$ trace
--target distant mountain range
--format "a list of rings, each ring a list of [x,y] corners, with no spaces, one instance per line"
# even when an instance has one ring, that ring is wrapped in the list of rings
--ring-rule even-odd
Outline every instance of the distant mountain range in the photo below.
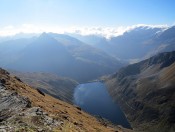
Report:
[[[125,32],[121,35],[116,37],[112,37],[109,39],[105,39],[107,38],[93,35],[82,36],[80,35],[71,35],[82,41],[102,50],[111,55],[122,60],[128,61],[132,63],[137,62],[146,58],[148,58],[158,53],[163,52],[171,51],[175,50],[175,26],[174,26],[167,28],[163,28],[155,27],[155,28],[147,26],[141,26]]]
[[[175,26],[167,28],[156,28],[145,26],[141,26],[128,31],[127,31],[122,35],[108,39],[104,37],[96,35],[89,35],[83,36],[79,34],[64,34],[44,33],[40,35],[36,34],[19,34],[12,37],[0,37],[0,63],[2,67],[21,71],[40,72],[47,72],[57,74],[57,75],[72,78],[80,82],[86,82],[97,78],[104,75],[113,73],[114,72],[125,64],[130,63],[134,63],[139,61],[150,57],[158,53],[164,52],[171,51],[175,50]]]
[[[7,102],[9,109],[17,110],[23,108],[18,101],[11,105],[8,102],[14,102],[16,98],[25,103],[23,105],[32,104],[29,109],[35,106],[42,108],[52,114],[56,114],[55,111],[59,113],[58,119],[64,119],[63,123],[69,126],[73,124],[77,127],[77,122],[74,122],[74,118],[80,120],[82,116],[84,118],[84,122],[81,126],[81,130],[106,130],[110,130],[97,122],[93,118],[87,119],[85,113],[81,112],[81,108],[72,106],[55,99],[47,95],[48,94],[64,101],[72,103],[74,89],[78,83],[85,83],[97,79],[102,78],[108,88],[110,94],[114,100],[121,107],[131,124],[133,129],[137,131],[162,131],[164,132],[175,131],[175,104],[174,100],[175,96],[175,26],[167,28],[156,28],[145,26],[140,26],[124,33],[123,35],[109,38],[108,39],[102,36],[94,35],[66,34],[47,33],[37,34],[19,34],[12,37],[0,37],[0,67],[12,70],[12,73],[19,77],[11,77],[7,71],[0,69],[0,93],[3,98],[0,98],[0,105],[3,106],[0,113],[0,122],[8,119],[8,114],[5,110],[7,105],[3,104]],[[92,128],[86,125],[92,122],[93,120],[95,124]],[[34,87],[34,89],[23,83],[23,81]],[[7,101],[4,100],[5,99],[4,92],[8,95]],[[66,130],[66,126],[60,126],[60,128]],[[9,113],[9,114],[14,115],[18,117],[15,113]],[[23,95],[28,97],[27,99],[23,98]],[[27,106],[23,106],[27,110],[28,110]],[[84,115],[79,117],[79,114],[83,114]],[[11,123],[10,127],[14,125]],[[128,63],[133,63],[129,65]],[[71,119],[70,121],[66,119]]]
[[[48,33],[42,33],[39,37],[35,37],[22,39],[14,39],[6,41],[0,43],[0,62],[1,66],[5,68],[12,69],[20,71],[39,72],[47,72],[57,74],[57,75],[72,78],[80,82],[84,82],[95,79],[103,75],[112,73],[121,67],[122,65],[118,60],[112,57],[103,51],[88,45],[78,40],[67,35]]]
[[[112,75],[104,79],[107,86],[111,95],[114,99],[121,107],[124,111],[133,128],[139,131],[158,131],[167,132],[175,130],[175,100],[175,51],[171,52],[161,53],[150,58],[135,64],[129,65],[120,69],[119,71]]]

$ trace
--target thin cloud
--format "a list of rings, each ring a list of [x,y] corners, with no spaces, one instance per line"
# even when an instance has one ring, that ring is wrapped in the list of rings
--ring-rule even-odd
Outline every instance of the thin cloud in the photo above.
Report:
[[[140,27],[148,29],[151,28],[160,28],[164,29],[168,27],[167,25],[152,25],[140,24],[124,27],[125,26],[115,27],[71,27],[67,28],[55,26],[54,27],[48,26],[41,26],[30,24],[22,24],[22,25],[18,27],[12,26],[14,25],[9,25],[0,29],[0,36],[7,36],[14,35],[20,33],[35,33],[50,32],[63,34],[66,33],[74,33],[84,35],[98,35],[103,36],[107,38],[111,38],[110,37],[122,35],[124,32],[133,30],[134,29]]]

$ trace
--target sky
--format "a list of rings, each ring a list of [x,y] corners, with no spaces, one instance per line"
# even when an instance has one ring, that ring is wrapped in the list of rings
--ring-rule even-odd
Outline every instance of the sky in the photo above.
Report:
[[[25,32],[29,31],[37,32],[47,30],[45,31],[66,30],[73,30],[78,27],[89,28],[118,28],[125,27],[139,24],[154,25],[175,25],[175,0],[0,0],[0,34],[5,34],[19,32]]]

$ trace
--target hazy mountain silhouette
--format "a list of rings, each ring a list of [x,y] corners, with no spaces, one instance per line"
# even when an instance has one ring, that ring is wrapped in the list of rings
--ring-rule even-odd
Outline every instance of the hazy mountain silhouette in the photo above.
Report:
[[[11,63],[15,62],[21,55],[22,50],[35,40],[35,38],[31,38],[27,39],[20,38],[18,39],[11,39],[0,43],[0,62],[1,66],[4,66],[2,67],[9,65]]]
[[[70,34],[70,32],[68,35],[78,39],[79,40],[85,43],[93,46],[97,44],[103,39],[104,39],[104,37],[99,35],[83,35],[74,33]]]
[[[26,71],[35,72],[33,71],[46,72],[55,73],[60,76],[63,76],[72,78],[81,82],[83,81],[87,81],[98,78],[99,77],[106,74],[109,74],[115,71],[117,67],[118,68],[122,66],[121,65],[119,61],[118,61],[114,58],[108,55],[104,52],[95,48],[85,44],[78,40],[67,35],[56,34],[50,33],[43,33],[37,38],[32,42],[24,47],[18,47],[18,49],[22,49],[15,53],[16,58],[11,60],[10,59],[6,53],[7,59],[11,61],[11,63],[7,63],[3,65],[7,68],[22,71]],[[15,47],[11,47],[12,49]],[[6,49],[3,50],[6,51]]]
[[[154,49],[147,54],[147,56],[151,56],[156,54],[162,52],[174,51],[175,49],[175,26],[171,27],[162,32],[161,32],[155,36],[150,44],[151,45],[155,45],[155,49]]]
[[[132,62],[141,60],[149,57],[161,52],[170,51],[175,49],[174,41],[175,43],[174,35],[175,27],[171,27],[165,30],[165,28],[138,27],[126,32],[122,36],[113,37],[110,39],[93,35],[85,36],[75,34],[71,36],[63,34],[48,33],[44,33],[37,37],[21,39],[15,39],[7,41],[0,43],[1,53],[1,66],[12,69],[23,71],[34,71],[55,73],[60,76],[70,77],[80,82],[84,81],[83,82],[95,79],[103,75],[112,73],[122,66],[121,61],[128,61]],[[116,60],[120,58],[120,62]],[[81,39],[82,41],[78,40],[77,38]],[[91,44],[86,44],[91,42]],[[19,38],[20,34],[17,38]]]
[[[112,37],[109,39],[107,39],[103,37],[96,36],[96,40],[94,35],[93,34],[93,39],[87,35],[82,37],[78,36],[75,35],[76,38],[81,40],[85,42],[86,43],[91,42],[91,44],[95,47],[100,49],[113,56],[122,60],[142,60],[146,58],[148,58],[158,53],[162,52],[175,50],[174,42],[175,42],[174,38],[175,34],[175,27],[169,27],[168,29],[162,28],[155,28],[147,26],[141,26],[128,31],[127,31],[122,35],[116,37]]]

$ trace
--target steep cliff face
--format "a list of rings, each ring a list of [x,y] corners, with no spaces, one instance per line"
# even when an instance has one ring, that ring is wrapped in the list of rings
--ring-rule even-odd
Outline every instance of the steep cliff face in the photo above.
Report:
[[[165,53],[162,53],[136,64],[130,65],[121,69],[115,74],[105,79],[106,84],[110,93],[115,100],[121,107],[123,109],[133,128],[140,131],[174,131],[175,129],[175,99],[174,101],[175,95],[175,52],[169,52]]]
[[[44,93],[38,89],[34,89],[28,85],[24,83],[17,77],[13,77],[6,71],[0,68],[0,131],[17,131],[21,132],[26,131],[48,131],[46,132],[53,131],[73,131],[71,132],[83,131],[131,131],[126,129],[116,126],[111,125],[104,122],[100,122],[95,118],[82,111],[81,108],[68,104],[62,101],[56,99]]]

